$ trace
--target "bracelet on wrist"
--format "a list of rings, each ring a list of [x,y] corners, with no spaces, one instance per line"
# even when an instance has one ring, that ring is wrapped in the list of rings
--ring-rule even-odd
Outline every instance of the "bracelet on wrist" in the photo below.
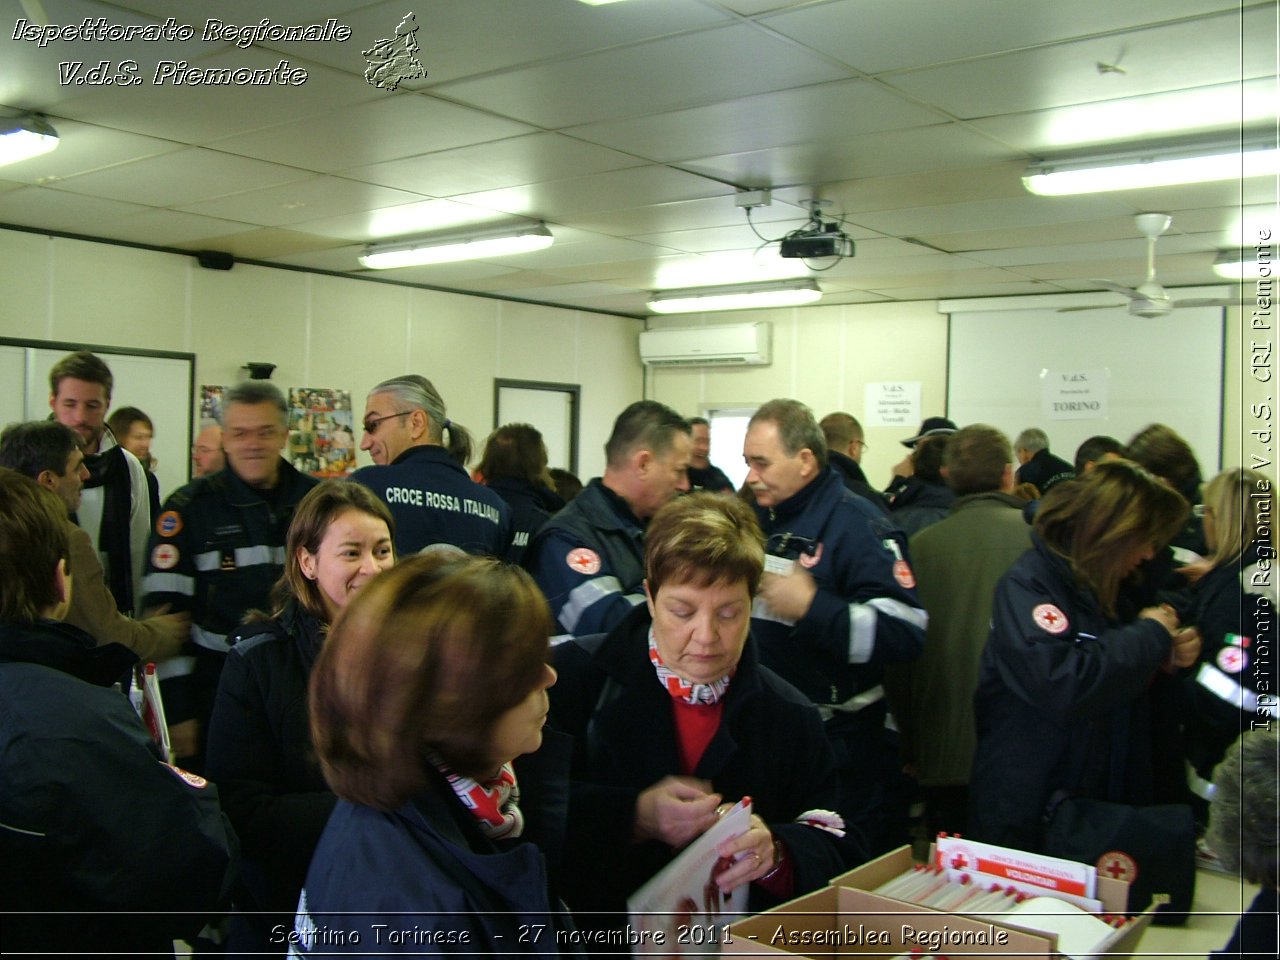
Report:
[[[777,874],[783,865],[785,848],[781,841],[775,838],[773,843],[774,857],[774,864],[768,872],[757,878],[757,882],[768,880]]]

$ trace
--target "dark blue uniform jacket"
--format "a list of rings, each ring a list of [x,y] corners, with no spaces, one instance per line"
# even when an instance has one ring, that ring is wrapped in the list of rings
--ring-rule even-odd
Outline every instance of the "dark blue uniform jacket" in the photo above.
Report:
[[[472,480],[461,466],[439,445],[411,447],[389,464],[362,467],[350,478],[366,486],[387,504],[395,520],[395,546],[397,555],[402,557],[421,552],[424,548],[437,543],[452,544],[471,554],[504,557],[512,538],[510,509],[497,494]]]
[[[1037,535],[1032,546],[997,584],[992,611],[992,627],[983,654],[975,700],[977,743],[971,780],[969,835],[974,839],[1034,852],[1041,847],[1046,806],[1055,792],[1125,803],[1149,803],[1151,738],[1145,694],[1153,676],[1170,653],[1172,638],[1161,624],[1147,618],[1119,624],[1106,618],[1093,594],[1078,585],[1066,561],[1050,552]],[[1115,782],[1111,770],[1123,768],[1125,782]]]

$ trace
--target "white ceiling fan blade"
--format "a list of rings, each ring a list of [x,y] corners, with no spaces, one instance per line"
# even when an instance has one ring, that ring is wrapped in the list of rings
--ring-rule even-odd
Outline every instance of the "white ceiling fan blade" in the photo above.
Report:
[[[1199,307],[1230,306],[1237,304],[1238,300],[1227,298],[1193,298],[1174,301],[1171,305],[1175,308]]]
[[[1099,279],[1091,279],[1090,282],[1096,284],[1104,289],[1119,293],[1130,299],[1143,299],[1145,296],[1135,289],[1109,280]]]
[[[1122,302],[1111,305],[1071,306],[1057,309],[1056,312],[1060,313],[1085,311],[1107,309],[1121,309],[1125,306]]]

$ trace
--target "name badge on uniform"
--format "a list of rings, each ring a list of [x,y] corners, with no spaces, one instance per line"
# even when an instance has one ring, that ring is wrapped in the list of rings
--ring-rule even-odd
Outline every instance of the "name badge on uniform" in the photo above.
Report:
[[[221,553],[220,570],[225,571],[231,571],[237,569],[234,552],[233,550],[224,550]]]
[[[776,556],[767,553],[764,560],[764,571],[768,573],[784,576],[790,576],[794,571],[796,561]]]

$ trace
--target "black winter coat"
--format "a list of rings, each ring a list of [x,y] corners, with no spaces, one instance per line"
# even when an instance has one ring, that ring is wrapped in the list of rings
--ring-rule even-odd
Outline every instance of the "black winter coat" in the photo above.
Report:
[[[608,635],[563,643],[553,649],[559,680],[550,691],[550,724],[574,737],[565,868],[565,899],[573,911],[624,911],[626,898],[670,861],[676,852],[656,840],[635,845],[631,840],[637,795],[666,776],[680,774],[673,706],[648,657],[647,637],[650,621],[647,607],[638,607]],[[725,698],[722,722],[692,776],[705,780],[730,803],[750,795],[755,811],[786,846],[794,869],[796,895],[819,887],[854,863],[857,851],[831,833],[794,821],[802,813],[816,809],[835,810],[838,799],[834,758],[817,712],[802,694],[758,662],[753,639],[749,638]],[[753,886],[750,901],[752,911],[773,905],[766,893]]]
[[[504,501],[511,510],[513,537],[504,558],[508,563],[520,564],[534,535],[553,514],[564,507],[564,500],[552,490],[515,478],[486,479],[486,485]]]
[[[1093,594],[1077,585],[1066,561],[1050,552],[1042,540],[1033,533],[1033,545],[997,584],[992,610],[992,626],[982,658],[978,688],[974,698],[978,739],[971,779],[969,837],[1036,853],[1042,845],[1045,808],[1056,791],[1122,803],[1150,802],[1151,735],[1145,694],[1151,677],[1170,653],[1172,638],[1160,623],[1146,618],[1122,624],[1107,619]],[[1123,769],[1123,783],[1112,773]]]
[[[49,952],[81,957],[108,950],[129,956],[172,949],[173,939],[192,937],[224,904],[236,868],[237,841],[219,806],[217,789],[206,781],[168,766],[126,697],[109,687],[137,658],[118,643],[98,647],[84,631],[48,620],[28,625],[0,624],[0,824],[0,909],[0,944],[6,956]],[[38,911],[59,911],[60,916],[41,915]]]
[[[336,803],[321,774],[310,737],[307,695],[309,676],[323,641],[323,625],[293,601],[278,618],[246,624],[237,631],[220,680],[208,739],[208,772],[219,785],[225,808],[243,844],[242,882],[235,898],[239,913],[233,926],[232,950],[268,951],[271,926],[291,923],[312,854]],[[255,916],[245,911],[271,911],[275,915]]]

